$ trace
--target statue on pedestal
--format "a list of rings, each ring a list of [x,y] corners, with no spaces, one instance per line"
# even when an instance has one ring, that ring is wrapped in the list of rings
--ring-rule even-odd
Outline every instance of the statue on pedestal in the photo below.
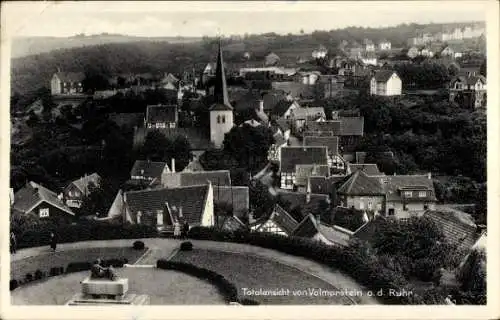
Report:
[[[106,268],[102,266],[102,261],[101,259],[97,259],[91,269],[91,274],[90,279],[105,279],[109,280],[114,281],[118,278],[116,274],[111,266]]]

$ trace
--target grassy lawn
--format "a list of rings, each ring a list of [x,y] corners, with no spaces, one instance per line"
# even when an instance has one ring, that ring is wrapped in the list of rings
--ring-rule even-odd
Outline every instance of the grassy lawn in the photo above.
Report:
[[[337,289],[320,279],[289,266],[267,259],[250,255],[209,250],[195,249],[191,251],[180,251],[171,261],[190,263],[200,267],[214,271],[222,275],[230,281],[235,284],[243,298],[247,298],[258,301],[262,304],[342,304],[346,304],[350,302],[344,297],[338,296],[313,296],[307,289],[318,289],[327,290],[331,292]],[[243,295],[243,288],[258,290],[268,290],[279,289],[289,290],[288,294],[284,293],[275,296],[255,295]],[[301,291],[301,295],[294,295],[293,292]]]
[[[82,262],[86,261],[91,262],[99,258],[105,259],[122,258],[126,258],[129,264],[133,264],[138,258],[144,254],[147,249],[141,250],[135,250],[130,247],[121,248],[119,247],[106,247],[102,248],[90,248],[70,250],[51,252],[48,249],[46,253],[20,260],[11,262],[11,272],[10,270],[11,279],[17,279],[24,278],[27,273],[33,274],[37,269],[48,273],[51,267],[62,267],[66,268],[70,262]]]
[[[152,268],[118,268],[117,271],[120,277],[128,278],[129,284],[129,293],[150,295],[150,305],[206,305],[225,304],[223,297],[219,294],[217,288],[209,283],[179,272]],[[18,288],[11,292],[11,303],[14,305],[62,305],[68,302],[76,293],[80,292],[80,281],[87,277],[89,272],[78,272],[34,282]]]

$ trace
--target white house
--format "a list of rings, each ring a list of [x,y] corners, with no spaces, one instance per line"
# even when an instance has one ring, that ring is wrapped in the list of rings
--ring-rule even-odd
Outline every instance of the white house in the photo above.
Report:
[[[391,42],[386,40],[384,40],[379,43],[379,50],[385,51],[387,50],[391,50]]]
[[[370,85],[370,95],[389,96],[396,96],[402,94],[402,82],[400,78],[397,73],[391,70],[380,70],[371,78]]]

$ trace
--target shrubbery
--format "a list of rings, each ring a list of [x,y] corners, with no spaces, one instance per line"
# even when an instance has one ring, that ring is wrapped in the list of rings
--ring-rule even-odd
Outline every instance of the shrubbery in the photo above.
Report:
[[[53,267],[51,268],[50,268],[49,272],[49,276],[57,276],[64,273],[64,267]]]
[[[16,289],[19,285],[18,281],[14,279],[12,280],[10,280],[10,285],[9,283],[10,291],[11,291]]]
[[[182,242],[180,246],[180,250],[183,251],[191,251],[193,248],[193,246],[191,242],[187,241],[183,242]]]
[[[27,273],[25,276],[25,280],[26,282],[30,282],[33,281],[33,277],[31,273]]]
[[[44,277],[44,273],[41,270],[37,269],[34,274],[34,278],[35,280],[39,280],[43,278]]]
[[[66,273],[68,273],[84,271],[90,270],[92,266],[92,263],[88,262],[70,262],[66,268]]]
[[[140,241],[135,241],[133,244],[133,249],[138,250],[142,250],[146,247],[145,246],[144,242]]]
[[[227,302],[238,302],[242,304],[249,304],[258,305],[259,303],[253,300],[245,299],[240,300],[238,294],[238,290],[234,284],[233,284],[221,275],[213,271],[206,269],[198,267],[194,265],[188,263],[176,262],[161,259],[157,261],[157,268],[163,269],[180,271],[197,277],[201,279],[207,280],[213,283],[219,290],[224,297]]]

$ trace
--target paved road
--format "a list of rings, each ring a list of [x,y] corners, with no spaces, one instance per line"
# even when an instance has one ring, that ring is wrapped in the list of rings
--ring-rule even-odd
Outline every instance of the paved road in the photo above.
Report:
[[[276,261],[298,269],[321,279],[340,289],[367,291],[365,288],[357,283],[351,278],[339,272],[319,263],[301,257],[290,255],[277,251],[250,245],[226,242],[221,242],[197,240],[191,240],[194,246],[199,248],[206,249],[251,254]],[[149,249],[143,257],[139,259],[138,264],[156,264],[156,261],[161,258],[168,258],[179,248],[180,240],[155,238],[148,238],[146,239],[130,239],[118,240],[92,241],[72,243],[65,243],[58,245],[58,251],[71,250],[92,247],[121,247],[130,246],[136,240],[142,240]],[[41,254],[46,254],[50,252],[48,246],[44,246],[19,250],[16,254],[10,256],[12,262],[29,257]],[[364,295],[360,297],[353,297],[357,304],[380,304],[375,298]]]

